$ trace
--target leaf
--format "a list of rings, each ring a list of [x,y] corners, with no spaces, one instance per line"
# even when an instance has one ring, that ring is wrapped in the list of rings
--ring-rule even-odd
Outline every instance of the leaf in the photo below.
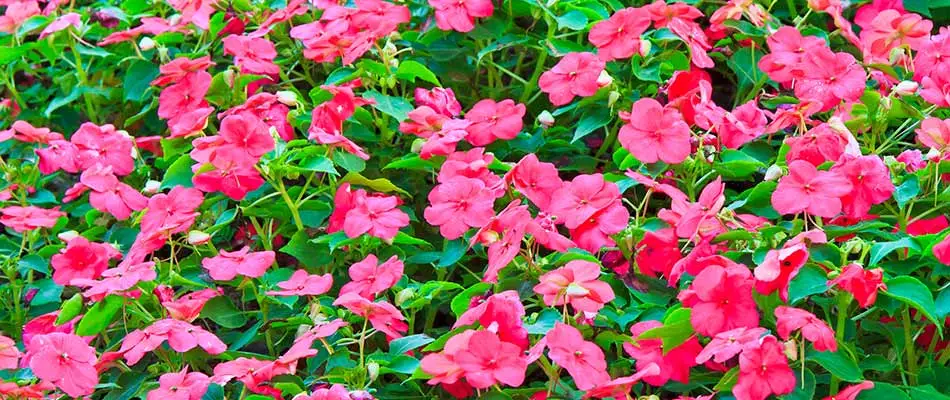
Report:
[[[893,194],[894,199],[896,200],[900,208],[903,209],[907,202],[918,196],[920,189],[918,178],[914,175],[908,175],[908,176],[901,185],[896,188]]]
[[[758,68],[759,61],[765,54],[762,50],[753,46],[739,48],[726,63],[736,74],[740,96],[747,96],[754,87],[766,81],[767,75]]]
[[[671,312],[664,319],[662,326],[648,330],[642,333],[637,339],[661,338],[663,350],[665,354],[685,342],[695,333],[690,320],[691,310],[687,308],[681,308]]]
[[[408,112],[412,111],[414,108],[409,102],[401,97],[397,97],[384,95],[374,90],[368,90],[362,94],[362,97],[374,101],[372,106],[379,111],[391,116],[400,122],[406,119]]]
[[[816,362],[837,378],[845,381],[854,382],[859,382],[863,380],[862,373],[855,360],[846,354],[842,348],[835,352],[828,351],[821,352],[810,350],[807,357],[808,359]]]
[[[554,328],[555,324],[563,318],[558,311],[551,309],[546,309],[541,312],[537,319],[534,323],[525,324],[525,328],[529,334],[538,335],[542,335],[547,334],[547,332]]]
[[[147,90],[151,87],[150,84],[153,79],[159,75],[159,67],[150,62],[142,60],[136,60],[127,70],[124,78],[123,85],[124,99],[138,102],[142,100]]]
[[[827,291],[827,276],[821,268],[813,265],[806,265],[790,283],[789,288],[789,303],[793,305],[811,295],[823,293]]]
[[[762,162],[744,152],[730,149],[726,149],[722,151],[719,161],[713,166],[723,177],[735,179],[749,177],[761,168],[767,167]]]
[[[875,243],[871,248],[870,253],[869,267],[873,267],[885,257],[892,252],[899,249],[911,249],[919,251],[920,249],[916,242],[910,237],[906,237],[896,241]]]
[[[940,292],[935,301],[935,305],[936,313],[937,318],[941,320],[947,317],[950,313],[950,289],[945,289]]]
[[[573,137],[571,143],[575,142],[607,124],[611,120],[610,109],[606,107],[594,107],[591,112],[584,114],[579,121]]]
[[[309,171],[322,172],[329,173],[335,175],[340,175],[335,168],[333,163],[328,157],[317,155],[303,158],[297,165],[298,168]]]
[[[816,379],[814,373],[808,369],[804,369],[804,382],[801,381],[801,375],[796,374],[796,382],[795,389],[792,393],[779,397],[783,400],[813,400],[816,388]]]
[[[739,366],[734,367],[725,373],[716,384],[712,390],[719,391],[730,391],[734,387],[738,380],[739,370]]]
[[[78,323],[76,329],[76,335],[81,336],[89,336],[96,335],[107,327],[114,319],[124,303],[124,297],[116,295],[109,295],[102,300],[94,304],[86,313]]]
[[[578,10],[572,10],[556,18],[559,27],[576,31],[583,30],[588,25],[588,17],[582,12]]]
[[[346,152],[335,152],[333,155],[333,163],[352,173],[358,173],[363,171],[366,166],[365,161],[357,156]]]
[[[435,339],[425,334],[417,334],[415,335],[407,336],[390,341],[389,353],[394,354],[403,354],[407,352],[426,345],[436,340]]]
[[[182,186],[187,188],[193,186],[192,181],[194,175],[192,168],[194,162],[188,154],[184,154],[179,157],[166,171],[161,185],[161,189],[170,189],[176,186]]]
[[[860,392],[856,399],[859,400],[911,400],[911,397],[897,387],[887,383],[879,382],[874,382],[874,387]]]
[[[385,166],[382,170],[394,169],[411,170],[432,171],[435,169],[435,165],[432,161],[421,159],[418,154],[413,153],[392,161]]]
[[[468,247],[464,240],[460,239],[456,240],[444,240],[443,251],[439,259],[437,266],[441,268],[447,267],[452,265],[459,261],[468,249]]]
[[[58,303],[62,294],[63,286],[58,285],[50,279],[44,279],[33,282],[33,284],[28,287],[37,289],[36,295],[35,295],[30,303],[31,306],[36,307],[42,305],[53,303]]]
[[[20,259],[18,263],[18,270],[21,274],[25,274],[27,271],[31,270],[48,275],[49,273],[49,261],[44,257],[34,254],[30,254]],[[31,200],[31,203],[36,204],[36,202]]]
[[[60,312],[55,321],[55,325],[58,326],[62,325],[79,315],[82,309],[83,301],[82,295],[80,293],[76,293],[60,307]]]
[[[451,302],[451,308],[454,314],[458,317],[468,310],[471,298],[483,294],[491,288],[491,284],[483,282],[478,282],[455,296]]]
[[[913,400],[950,400],[950,396],[941,393],[937,391],[937,389],[930,385],[920,385],[916,386],[908,387],[908,389],[910,396]]]
[[[75,86],[68,95],[62,96],[58,96],[51,101],[50,102],[44,112],[45,118],[50,118],[53,112],[79,98],[82,94],[82,90],[79,86]]]
[[[296,231],[289,242],[280,249],[281,252],[288,254],[294,257],[304,265],[313,265],[306,262],[314,260],[318,257],[319,247],[313,244],[305,231]]]
[[[347,182],[353,184],[353,185],[364,186],[374,190],[374,191],[388,193],[397,192],[407,196],[412,197],[409,193],[393,184],[390,180],[385,178],[369,179],[359,173],[351,172],[344,176],[340,182]]]
[[[435,74],[427,67],[423,64],[412,60],[407,60],[405,61],[401,61],[396,73],[397,78],[409,81],[415,83],[416,78],[418,78],[438,86],[442,86]]]
[[[914,277],[908,276],[900,276],[886,281],[887,289],[884,293],[888,296],[911,306],[924,314],[929,320],[935,324],[941,337],[942,333],[943,324],[938,322],[937,316],[938,311],[931,292],[929,288]]]
[[[201,317],[208,318],[225,328],[236,329],[245,325],[247,321],[247,317],[239,310],[235,306],[229,297],[225,296],[217,296],[208,301],[201,312]]]

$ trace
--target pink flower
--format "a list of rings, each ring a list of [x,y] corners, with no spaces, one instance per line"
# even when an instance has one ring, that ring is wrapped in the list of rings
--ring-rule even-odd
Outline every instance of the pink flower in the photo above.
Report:
[[[133,151],[135,146],[131,137],[126,133],[116,131],[112,125],[99,126],[88,122],[81,125],[79,129],[73,134],[70,140],[76,147],[77,164],[80,170],[86,170],[94,167],[98,164],[112,168],[112,172],[116,175],[121,176],[127,175],[133,171],[134,167]]]
[[[525,315],[525,310],[518,293],[512,290],[502,292],[492,295],[480,303],[476,303],[461,315],[453,326],[453,329],[460,327],[477,323],[489,330],[498,334],[501,341],[517,344],[520,348],[527,350],[529,345],[527,329],[523,326],[522,319]]]
[[[567,228],[574,229],[586,222],[597,212],[605,209],[619,201],[620,193],[616,184],[605,181],[602,174],[593,174],[589,175],[579,175],[568,183],[564,183],[560,189],[552,195],[551,212],[564,222]]]
[[[823,400],[855,400],[860,392],[873,388],[875,384],[871,381],[864,381],[858,384],[851,385],[842,389],[835,395],[825,397]]]
[[[210,74],[202,70],[191,72],[185,74],[180,78],[170,81],[174,83],[163,89],[159,95],[159,101],[158,116],[171,122],[191,111],[201,108],[209,107],[204,98],[210,87],[212,78]],[[156,80],[163,79],[161,77]]]
[[[566,369],[570,375],[574,378],[574,382],[579,390],[588,390],[595,387],[600,383],[611,379],[607,371],[607,365],[604,354],[600,347],[593,342],[585,341],[581,333],[572,326],[557,322],[552,330],[548,331],[545,338],[549,352],[549,356],[554,363]]]
[[[873,205],[879,204],[891,198],[895,188],[891,180],[890,171],[878,155],[856,156],[845,154],[836,163],[829,172],[837,173],[850,180],[852,190],[841,198],[845,215],[854,218],[861,218],[867,215]]]
[[[166,64],[161,65],[159,69],[160,75],[150,83],[155,86],[165,86],[174,83],[179,82],[187,76],[192,73],[206,70],[210,67],[216,65],[211,60],[210,55],[195,59],[191,59],[184,57],[179,57]],[[168,22],[160,18],[142,18],[143,26],[150,22],[155,25],[166,25],[162,29],[168,28]],[[160,31],[156,31],[151,34],[158,34],[163,33]]]
[[[7,6],[4,15],[0,16],[0,32],[4,32],[10,34],[16,33],[18,27],[31,17],[36,15],[40,15],[41,11],[36,0],[30,0],[26,1],[22,1],[3,4]]]
[[[197,173],[192,180],[195,188],[205,192],[214,192],[219,191],[231,199],[239,201],[244,199],[248,193],[258,189],[265,181],[253,166],[245,164],[246,158],[242,157],[241,151],[234,148],[222,148],[215,152],[216,157],[212,160],[211,165],[215,168],[209,171]],[[196,164],[192,169],[201,170],[203,164]],[[229,155],[221,156],[227,153],[234,153]]]
[[[358,293],[350,292],[340,296],[333,304],[345,307],[346,309],[355,314],[367,319],[374,328],[385,333],[388,339],[400,338],[408,329],[408,325],[404,322],[405,318],[396,307],[386,301],[376,302],[372,302],[359,295]]]
[[[352,292],[371,300],[378,294],[383,292],[394,286],[395,284],[403,275],[404,263],[394,255],[384,262],[379,264],[376,255],[370,254],[363,260],[350,266],[348,272],[351,281],[345,284],[340,290],[340,295]]]
[[[611,380],[599,385],[595,388],[586,392],[581,399],[587,399],[592,397],[601,398],[609,398],[614,399],[628,397],[632,387],[645,377],[657,376],[661,373],[658,364],[652,363],[638,368],[638,372],[632,375]]]
[[[390,241],[397,235],[399,229],[409,224],[409,215],[396,207],[402,202],[395,196],[365,196],[356,198],[354,207],[346,213],[343,229],[348,237],[355,238],[365,233],[371,236]]]
[[[173,8],[181,13],[181,20],[186,23],[193,23],[197,26],[206,31],[209,29],[210,15],[215,12],[213,0],[172,0],[168,2]]]
[[[642,274],[648,275],[656,277],[659,274],[668,278],[674,264],[682,258],[682,254],[679,248],[678,239],[672,228],[667,228],[656,231],[649,231],[645,232],[643,238],[637,243],[635,261]]]
[[[564,185],[558,175],[557,167],[550,163],[540,162],[535,154],[531,153],[523,157],[505,176],[505,180],[537,206],[540,210],[548,210],[554,193]]]
[[[789,150],[786,156],[786,160],[789,164],[796,160],[801,160],[806,161],[817,167],[827,161],[837,161],[841,155],[847,153],[850,139],[840,132],[833,129],[827,124],[824,123],[809,130],[802,135],[786,138],[785,142],[789,145]]]
[[[60,217],[67,216],[64,212],[59,211],[59,207],[49,209],[45,209],[33,206],[22,207],[20,206],[10,206],[0,209],[0,224],[10,228],[19,233],[31,231],[41,228],[50,228],[54,227]]]
[[[494,196],[480,180],[462,177],[457,177],[434,187],[428,196],[429,205],[424,212],[424,218],[430,224],[439,226],[441,235],[446,239],[453,240],[462,236],[469,228],[482,226],[488,223],[494,214],[493,208]]]
[[[852,263],[842,268],[839,275],[835,278],[827,282],[829,288],[837,287],[848,292],[857,300],[861,307],[868,307],[874,304],[879,290],[886,291],[887,287],[882,281],[883,273],[883,269],[879,268],[867,270],[856,264]],[[936,245],[933,250],[936,251]]]
[[[497,196],[501,196],[505,190],[502,179],[487,168],[494,161],[494,156],[490,153],[486,154],[484,148],[477,147],[465,152],[460,151],[450,154],[442,165],[437,178],[437,182],[445,182],[459,176],[477,179],[485,183],[486,188],[493,190]]]
[[[218,255],[210,258],[206,258],[202,260],[202,265],[208,272],[213,280],[228,281],[233,279],[238,275],[254,278],[258,278],[264,275],[265,271],[275,262],[275,253],[272,251],[250,252],[249,246],[245,246],[239,250],[231,252],[222,250]]]
[[[621,119],[627,122],[621,129],[618,137],[622,146],[643,163],[653,163],[660,161],[670,164],[676,164],[685,160],[691,154],[691,132],[688,125],[684,121],[679,111],[673,108],[664,108],[656,100],[649,98],[642,98],[635,103],[630,113],[621,113]]]
[[[522,241],[526,232],[526,225],[532,220],[526,206],[520,204],[520,199],[512,202],[500,213],[473,235],[469,245],[480,243],[487,247],[488,263],[483,281],[488,282],[497,282],[499,271],[508,265],[517,255],[521,248]]]
[[[813,314],[805,310],[786,306],[778,306],[774,311],[776,319],[776,328],[777,332],[783,339],[787,340],[793,331],[800,330],[804,338],[813,343],[815,350],[820,351],[837,351],[837,344],[834,331],[829,327],[827,323],[819,319]]]
[[[467,347],[461,350],[455,355],[455,359],[464,374],[465,379],[471,386],[481,389],[487,388],[497,384],[503,384],[514,387],[520,386],[524,381],[527,364],[521,348],[514,344],[500,340],[496,334],[489,331],[476,331],[469,339]]]
[[[169,121],[170,138],[181,138],[199,135],[207,128],[208,118],[215,109],[211,107],[204,107],[191,110],[179,115],[177,118]]]
[[[29,350],[26,356],[29,360],[29,367],[36,376],[44,381],[52,384],[70,396],[78,397],[92,394],[99,379],[98,374],[94,366],[97,358],[95,349],[90,346],[81,338],[73,334],[59,333],[51,333],[46,335],[34,336],[29,343]]]
[[[805,73],[803,62],[804,56],[818,48],[825,47],[825,42],[820,38],[813,36],[803,36],[795,27],[783,26],[766,38],[771,53],[764,56],[758,63],[758,67],[772,79],[780,83],[787,85],[797,78],[802,78]]]
[[[607,283],[600,280],[600,266],[592,262],[581,260],[572,260],[562,267],[546,273],[539,278],[540,283],[534,287],[534,291],[543,296],[546,305],[556,307],[569,303],[575,310],[590,313],[596,313],[607,303],[614,299],[614,292]]]
[[[930,148],[944,152],[950,149],[950,119],[944,120],[932,117],[924,120],[920,123],[920,128],[916,130],[916,136],[918,141],[922,144]]]
[[[933,69],[930,75],[922,77],[921,84],[920,96],[926,101],[932,104],[942,107],[946,107],[950,106],[950,79],[946,76],[950,70],[950,65],[941,64]]]
[[[889,63],[892,50],[904,45],[917,50],[922,44],[930,39],[930,33],[933,27],[933,23],[916,14],[903,12],[891,9],[886,9],[877,14],[861,32],[860,39],[864,47],[866,61],[873,60]]]
[[[462,108],[455,96],[454,91],[450,88],[435,87],[430,90],[417,87],[414,93],[414,99],[416,104],[421,107],[423,106],[428,107],[436,112],[449,118],[458,116],[461,112]]]
[[[224,352],[228,348],[219,338],[212,333],[200,327],[191,324],[187,322],[173,319],[164,319],[153,323],[149,328],[155,329],[156,332],[166,332],[168,344],[171,348],[177,352],[183,353],[197,347],[201,347],[209,354],[216,355]]]
[[[789,366],[781,345],[774,336],[769,335],[762,339],[760,345],[756,348],[744,350],[739,358],[740,371],[737,384],[733,389],[733,395],[739,400],[764,400],[771,394],[781,395],[790,393],[794,391],[796,382],[795,375]]]
[[[270,93],[262,92],[249,97],[247,101],[241,105],[233,107],[223,113],[219,114],[219,119],[230,115],[242,114],[248,117],[252,117],[260,120],[270,127],[276,129],[280,138],[286,141],[292,141],[295,137],[294,127],[288,122],[287,117],[290,110],[288,106],[282,103],[280,97]]]
[[[556,106],[560,106],[570,103],[575,96],[588,97],[594,95],[600,87],[597,81],[605,67],[605,62],[592,53],[586,52],[573,52],[566,55],[551,69],[543,73],[540,77],[538,84],[543,93],[547,93],[552,104]]]
[[[737,149],[743,145],[754,140],[764,134],[768,121],[766,117],[765,111],[757,107],[755,100],[752,100],[736,108],[731,112],[726,114],[721,124],[716,129],[719,139],[726,148]]]
[[[696,337],[693,337],[673,349],[663,349],[661,339],[638,339],[633,343],[624,343],[623,348],[630,356],[636,360],[636,367],[638,372],[643,372],[654,365],[659,367],[659,374],[644,377],[643,381],[654,386],[661,386],[667,383],[670,379],[683,383],[688,383],[690,368],[696,365],[695,359],[702,349]],[[631,336],[636,338],[648,330],[662,326],[661,322],[652,320],[639,322],[631,326]]]
[[[274,138],[270,135],[268,127],[258,118],[242,114],[226,116],[222,121],[218,137],[219,142],[215,148],[209,160],[213,162],[216,157],[230,157],[237,162],[250,166],[256,163],[261,157],[275,148]],[[239,158],[238,154],[247,158],[245,159]]]
[[[628,58],[637,53],[645,53],[640,36],[650,27],[651,21],[647,12],[642,8],[635,8],[629,7],[617,11],[607,19],[594,24],[590,29],[588,39],[598,50],[598,56],[605,61]]]
[[[465,119],[473,123],[466,128],[468,134],[465,139],[474,146],[485,146],[499,139],[504,140],[514,139],[521,131],[526,108],[524,104],[516,103],[509,98],[499,102],[489,99],[484,99],[475,104],[465,115]]]
[[[81,236],[77,236],[67,242],[67,246],[51,257],[50,264],[53,269],[53,281],[60,285],[68,285],[74,278],[96,279],[108,268],[110,259],[121,259],[122,255],[113,245],[104,243],[94,243]]]
[[[188,372],[187,366],[179,372],[171,372],[163,374],[159,379],[159,388],[150,391],[147,395],[146,400],[200,400],[204,395],[210,383],[210,378],[206,375],[200,372]]]
[[[439,155],[443,156],[448,155],[456,151],[456,147],[458,143],[466,138],[468,134],[467,128],[471,125],[471,121],[460,119],[451,119],[443,122],[439,130],[432,132],[428,139],[421,148],[419,153],[421,159],[428,159],[435,155]]]
[[[200,207],[204,199],[203,195],[198,189],[175,186],[167,195],[163,193],[155,194],[149,199],[147,209],[142,218],[141,230],[148,232],[166,232],[170,234],[185,232],[190,228],[199,214],[196,210]]]
[[[715,335],[706,346],[701,353],[697,355],[696,362],[700,364],[708,362],[711,358],[715,363],[725,363],[746,349],[758,347],[761,338],[767,333],[766,329],[758,327],[749,328],[741,327],[732,330],[721,332]]]
[[[0,370],[16,369],[18,366],[19,359],[21,355],[19,350],[16,346],[16,342],[12,339],[8,337],[0,335]]]
[[[84,297],[94,301],[99,301],[111,294],[131,296],[126,292],[132,289],[139,283],[145,281],[153,281],[157,276],[154,267],[154,262],[135,263],[128,261],[132,259],[127,257],[119,266],[103,271],[101,280],[94,280],[82,278],[75,278],[70,281],[70,285],[87,288],[83,293]]]
[[[234,55],[234,64],[240,67],[242,73],[270,76],[277,76],[280,72],[280,67],[273,62],[277,55],[277,51],[272,43],[266,39],[241,35],[230,35],[222,39],[224,55]]]
[[[692,309],[690,321],[696,332],[708,336],[714,336],[719,333],[741,327],[752,328],[758,326],[759,318],[756,304],[752,294],[753,281],[752,275],[745,265],[731,263],[727,266],[711,265],[699,272],[688,289],[680,293],[678,297],[682,302],[684,306]]]
[[[457,354],[469,347],[469,340],[476,331],[472,330],[465,330],[447,340],[442,351],[438,353],[431,353],[426,355],[421,361],[420,365],[423,371],[431,375],[433,377],[426,382],[431,385],[439,384],[448,385],[458,384],[463,377],[465,372],[456,361]]]
[[[828,218],[833,217],[840,213],[842,208],[841,198],[848,195],[852,189],[851,181],[836,172],[826,171],[818,171],[813,164],[803,161],[797,160],[789,163],[789,174],[781,179],[771,197],[771,202],[776,211],[784,215],[805,212],[814,215]]]
[[[723,230],[722,224],[718,221],[718,213],[722,210],[725,200],[724,192],[725,186],[722,182],[721,177],[718,178],[704,187],[697,202],[674,208],[675,212],[680,210],[681,214],[674,224],[677,235],[682,238],[691,239],[698,234],[703,237],[712,236]]]
[[[60,170],[70,173],[76,173],[79,171],[78,160],[78,148],[71,142],[59,139],[50,141],[48,147],[34,149],[38,159],[37,167],[43,175],[48,175]]]
[[[212,298],[222,295],[224,291],[220,288],[214,289],[205,289],[185,294],[177,299],[173,299],[174,292],[169,287],[165,287],[170,292],[166,298],[160,296],[162,306],[167,310],[168,314],[171,318],[188,322],[194,321],[199,315],[205,304]],[[157,293],[162,286],[155,289]]]
[[[117,177],[113,174],[112,167],[97,164],[83,172],[80,178],[80,182],[67,191],[63,201],[68,202],[79,196],[85,191],[90,190],[89,203],[96,209],[113,215],[116,219],[123,220],[128,219],[132,212],[144,209],[148,203],[148,199],[132,187],[119,181]]]
[[[788,301],[788,289],[791,281],[796,276],[807,261],[809,256],[806,246],[802,244],[786,244],[785,248],[769,250],[761,264],[754,269],[754,275],[756,280],[755,287],[758,292],[764,294],[770,294],[779,289],[779,297],[784,301]]]
[[[331,274],[318,275],[314,274],[308,274],[306,270],[299,269],[293,273],[288,280],[278,283],[277,286],[284,290],[276,291],[269,291],[265,294],[272,296],[314,296],[326,293],[330,290],[333,280]]]
[[[350,400],[354,398],[344,386],[340,384],[333,384],[328,388],[324,387],[315,390],[309,395],[300,394],[294,397],[293,400]]]
[[[66,29],[71,25],[77,29],[81,28],[82,23],[80,14],[70,12],[57,18],[43,29],[43,30],[40,34],[39,39],[43,39],[49,35]]]
[[[428,2],[435,10],[435,17],[438,28],[442,30],[454,30],[460,32],[468,32],[474,29],[474,18],[488,18],[493,14],[494,8],[492,0],[428,0]]]
[[[821,111],[827,111],[839,104],[842,100],[850,102],[857,101],[863,93],[866,85],[867,75],[864,69],[857,62],[853,56],[847,53],[836,53],[826,47],[816,47],[804,56],[802,66],[804,73],[803,78],[795,83],[795,95],[800,98],[815,99],[822,103]]]
[[[595,213],[574,229],[569,230],[571,237],[578,247],[593,253],[599,252],[602,247],[616,245],[611,236],[622,231],[627,228],[630,217],[629,211],[618,200],[606,208]]]

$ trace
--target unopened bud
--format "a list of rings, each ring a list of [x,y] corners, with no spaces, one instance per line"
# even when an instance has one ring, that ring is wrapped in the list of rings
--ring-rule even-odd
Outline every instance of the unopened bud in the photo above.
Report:
[[[619,92],[614,90],[615,91],[610,91],[608,95],[608,107],[612,109],[613,106],[620,97],[620,93]]]
[[[603,70],[598,77],[597,81],[596,82],[599,87],[603,87],[607,86],[611,84],[613,79],[612,78],[609,73],[605,70]]]
[[[537,119],[538,123],[545,127],[551,127],[555,122],[555,118],[549,111],[545,110],[538,115]]]
[[[423,139],[418,139],[414,140],[411,146],[411,152],[417,154],[419,154],[426,141]]]
[[[296,93],[291,91],[277,91],[276,94],[278,101],[288,106],[292,107],[296,106],[298,101]]]
[[[790,340],[783,342],[783,351],[788,359],[792,361],[796,361],[798,357],[798,348],[796,343],[794,339],[790,339]]]
[[[652,48],[652,43],[648,40],[641,40],[640,42],[639,53],[641,56],[646,57],[650,52]]]
[[[204,244],[208,243],[211,237],[208,233],[206,233],[201,231],[193,230],[188,233],[187,240],[188,243],[195,246]]]
[[[155,47],[156,43],[155,44],[154,40],[149,37],[145,37],[140,40],[139,45],[139,46],[142,51],[146,51],[151,50]]]
[[[781,167],[777,165],[771,165],[767,170],[765,174],[765,181],[773,181],[779,179],[784,173]]]
[[[72,230],[68,231],[62,232],[57,235],[58,238],[64,242],[68,242],[73,239],[79,236],[80,236],[78,232],[74,230]]]
[[[933,162],[937,162],[940,160],[941,156],[941,152],[938,150],[934,148],[930,148],[930,149],[926,155],[926,157],[929,161]]]
[[[920,85],[916,82],[912,81],[902,81],[893,87],[892,92],[900,96],[906,96],[915,94]]]
[[[161,182],[154,180],[150,180],[148,181],[147,181],[143,190],[144,193],[150,195],[157,193],[160,190]]]
[[[378,378],[379,374],[380,367],[378,363],[374,362],[368,362],[366,368],[367,366],[367,373],[370,381],[374,381]]]
[[[225,82],[227,83],[228,87],[234,87],[235,81],[235,75],[233,70],[229,69],[228,69],[224,71],[223,72],[223,77]]]
[[[411,288],[405,288],[398,293],[395,299],[396,306],[401,306],[413,298],[416,292]]]

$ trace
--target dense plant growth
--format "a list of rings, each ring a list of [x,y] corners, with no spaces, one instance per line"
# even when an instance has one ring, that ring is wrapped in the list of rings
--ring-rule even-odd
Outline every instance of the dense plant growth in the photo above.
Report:
[[[737,399],[938,400],[950,398],[950,341],[945,337],[950,315],[950,30],[942,26],[950,12],[949,1],[750,0],[624,3],[617,0],[310,0],[124,0],[118,1],[0,0],[0,225],[0,397],[176,400],[255,399],[339,400],[461,398],[516,399]]]

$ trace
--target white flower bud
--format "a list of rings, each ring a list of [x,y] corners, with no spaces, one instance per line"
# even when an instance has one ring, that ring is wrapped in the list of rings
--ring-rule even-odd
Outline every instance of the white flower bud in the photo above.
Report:
[[[620,97],[620,93],[617,91],[613,90],[609,92],[608,97],[608,107],[612,109],[613,106]]]
[[[74,238],[80,236],[78,232],[74,230],[69,230],[71,231],[65,231],[58,234],[57,237],[64,242],[68,242]]]
[[[598,77],[597,81],[595,82],[597,83],[599,87],[603,87],[607,86],[611,84],[613,80],[609,73],[605,70],[603,70]]]
[[[547,127],[552,126],[555,122],[555,118],[549,111],[545,110],[538,115],[537,120],[542,126]]]
[[[154,180],[151,180],[147,181],[143,190],[144,193],[147,194],[151,195],[156,193],[160,190],[161,182]]]
[[[892,92],[900,96],[905,96],[912,95],[916,92],[919,87],[919,83],[912,81],[902,81],[893,87]]]
[[[765,181],[773,181],[778,179],[784,175],[782,168],[777,165],[771,165],[767,170],[765,174]]]
[[[149,37],[145,37],[140,40],[139,45],[139,46],[142,51],[146,51],[151,50],[154,48],[156,44],[154,40]]]
[[[291,107],[296,106],[298,101],[296,93],[291,91],[277,91],[276,94],[278,101],[286,105]]]
[[[187,238],[188,243],[195,246],[204,244],[209,243],[211,236],[207,233],[201,231],[193,230],[188,233]]]

